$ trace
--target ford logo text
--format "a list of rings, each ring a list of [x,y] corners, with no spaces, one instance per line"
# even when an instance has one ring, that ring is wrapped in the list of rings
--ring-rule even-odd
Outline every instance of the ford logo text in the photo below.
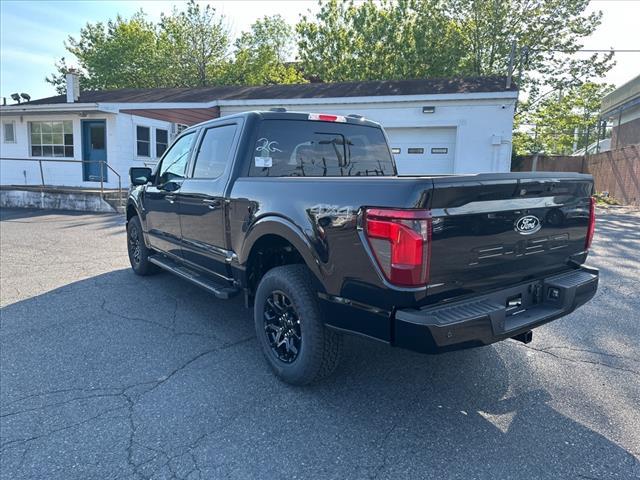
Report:
[[[520,234],[527,235],[533,234],[537,232],[541,229],[541,224],[540,219],[533,215],[528,215],[521,217],[516,221],[514,226],[516,231],[518,231]]]

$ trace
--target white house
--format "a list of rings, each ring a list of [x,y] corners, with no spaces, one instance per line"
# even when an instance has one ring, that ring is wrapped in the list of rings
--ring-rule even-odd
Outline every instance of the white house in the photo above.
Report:
[[[0,107],[2,138],[0,158],[0,185],[41,184],[41,171],[46,185],[96,187],[102,179],[107,187],[118,187],[118,173],[126,187],[128,167],[155,164],[171,141],[182,129],[205,120],[248,110],[265,110],[275,107],[284,107],[290,110],[360,115],[381,123],[387,131],[400,174],[427,174],[507,172],[510,167],[514,105],[518,93],[516,87],[506,88],[504,78],[496,77],[336,83],[318,83],[248,87],[230,86],[203,88],[129,89],[106,91],[79,92],[77,76],[68,74],[67,94]]]

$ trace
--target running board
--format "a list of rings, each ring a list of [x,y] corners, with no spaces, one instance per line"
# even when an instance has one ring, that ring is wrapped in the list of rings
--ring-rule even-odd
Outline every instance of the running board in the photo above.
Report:
[[[163,269],[168,271],[208,291],[220,299],[228,299],[240,293],[240,289],[214,281],[208,277],[173,260],[168,257],[161,255],[154,255],[149,257],[149,261]]]

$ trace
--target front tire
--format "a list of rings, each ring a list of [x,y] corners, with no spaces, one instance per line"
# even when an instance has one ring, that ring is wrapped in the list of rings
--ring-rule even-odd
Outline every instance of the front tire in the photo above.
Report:
[[[150,249],[146,247],[144,240],[141,223],[138,216],[134,216],[128,221],[127,228],[127,240],[128,254],[131,266],[134,272],[138,275],[145,276],[154,274],[159,271],[159,267],[149,262],[149,256],[153,253]]]
[[[340,360],[342,348],[342,336],[324,326],[311,271],[304,265],[286,265],[269,270],[261,280],[257,289],[254,305],[254,317],[256,334],[266,360],[277,376],[285,382],[295,385],[305,385],[329,376],[336,368]]]

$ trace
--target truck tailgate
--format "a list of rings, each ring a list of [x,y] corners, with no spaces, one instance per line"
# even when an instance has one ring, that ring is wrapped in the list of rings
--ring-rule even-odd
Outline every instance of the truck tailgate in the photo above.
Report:
[[[590,197],[594,188],[591,175],[567,173],[536,173],[489,174],[434,178],[434,188],[431,204],[433,223],[431,251],[431,272],[428,303],[468,294],[477,294],[572,268],[586,259],[585,244],[589,221]]]

